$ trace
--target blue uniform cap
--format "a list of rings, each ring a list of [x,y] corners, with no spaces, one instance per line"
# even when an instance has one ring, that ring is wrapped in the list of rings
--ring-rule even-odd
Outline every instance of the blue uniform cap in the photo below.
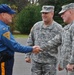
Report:
[[[15,14],[16,12],[16,11],[12,9],[6,4],[1,4],[0,7],[0,13],[4,13]]]

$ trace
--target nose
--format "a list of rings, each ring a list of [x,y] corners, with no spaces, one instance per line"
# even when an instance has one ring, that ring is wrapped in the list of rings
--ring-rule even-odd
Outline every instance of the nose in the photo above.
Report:
[[[63,17],[63,14],[61,14],[61,17]]]

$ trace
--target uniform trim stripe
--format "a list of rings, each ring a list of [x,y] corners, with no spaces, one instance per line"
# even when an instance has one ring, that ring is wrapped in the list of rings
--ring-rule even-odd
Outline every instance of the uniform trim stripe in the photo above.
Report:
[[[2,62],[1,65],[1,75],[5,75],[5,62]]]

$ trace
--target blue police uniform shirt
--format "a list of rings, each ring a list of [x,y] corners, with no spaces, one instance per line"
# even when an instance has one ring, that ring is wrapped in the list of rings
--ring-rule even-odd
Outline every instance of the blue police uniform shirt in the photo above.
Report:
[[[29,46],[25,46],[21,45],[17,42],[15,40],[13,36],[9,30],[9,26],[5,24],[5,23],[0,20],[0,53],[2,51],[6,51],[7,52],[11,55],[14,55],[14,52],[19,52],[23,53],[32,52],[33,48]]]

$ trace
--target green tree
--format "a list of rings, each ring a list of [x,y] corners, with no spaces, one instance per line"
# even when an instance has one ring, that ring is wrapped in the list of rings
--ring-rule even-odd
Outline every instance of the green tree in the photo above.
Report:
[[[4,3],[8,3],[8,0],[0,0],[0,4]]]
[[[28,0],[11,0],[12,3],[13,1],[18,8],[18,12],[20,12],[23,8],[24,7],[28,4]]]
[[[29,5],[27,6],[18,14],[16,22],[16,26],[17,30],[19,30],[23,35],[24,33],[27,34],[29,33],[31,28],[34,24],[36,22],[42,19],[41,18],[40,15],[41,17],[40,13],[41,7],[39,6],[33,5]]]

